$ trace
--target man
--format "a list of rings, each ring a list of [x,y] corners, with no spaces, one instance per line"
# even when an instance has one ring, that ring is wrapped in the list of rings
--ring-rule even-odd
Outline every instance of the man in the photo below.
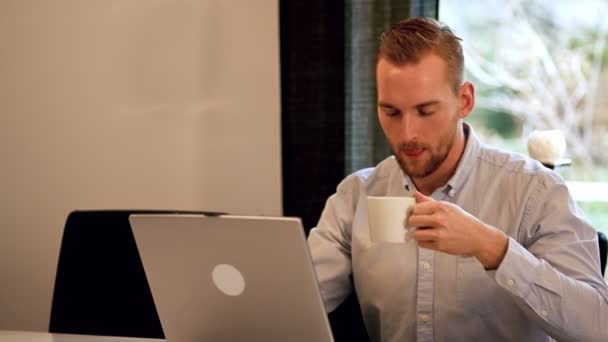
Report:
[[[475,96],[473,84],[463,80],[464,60],[459,38],[447,27],[431,19],[411,18],[398,24],[383,35],[377,57],[378,118],[394,155],[372,168],[359,171],[343,180],[328,200],[317,227],[311,231],[308,241],[327,311],[333,311],[353,289],[351,274],[369,336],[375,341],[549,341],[552,337],[561,341],[608,341],[608,288],[600,273],[598,245],[596,233],[574,202],[561,178],[537,162],[523,156],[494,149],[482,144],[464,120],[474,108]],[[407,222],[416,229],[412,236],[415,241],[401,244],[373,243],[369,239],[366,196],[414,196],[417,201]]]

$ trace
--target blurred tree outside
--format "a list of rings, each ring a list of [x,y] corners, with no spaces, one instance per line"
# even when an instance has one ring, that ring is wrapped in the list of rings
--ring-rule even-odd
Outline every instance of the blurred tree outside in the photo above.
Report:
[[[533,130],[560,129],[566,137],[566,157],[573,160],[572,166],[561,170],[562,177],[570,181],[608,182],[608,97],[602,95],[608,92],[608,18],[608,2],[604,0],[486,0],[482,1],[454,0],[440,0],[439,19],[449,25],[463,41],[467,77],[476,87],[476,108],[468,119],[485,142],[527,155],[526,138]],[[596,227],[608,231],[608,193],[603,201],[580,203]]]
[[[560,129],[566,137],[568,156],[574,160],[573,167],[568,171],[570,175],[579,179],[595,180],[604,178],[608,155],[608,138],[608,102],[597,95],[608,89],[608,68],[604,68],[608,59],[607,39],[608,35],[608,7],[606,1],[598,0],[575,1],[565,0],[546,1],[538,0],[488,1],[476,2],[461,0],[441,0],[440,5],[440,19],[450,25],[463,40],[465,54],[467,77],[473,81],[477,89],[477,108],[470,118],[493,141],[515,139],[519,140],[518,152],[525,152],[525,137],[534,129]]]

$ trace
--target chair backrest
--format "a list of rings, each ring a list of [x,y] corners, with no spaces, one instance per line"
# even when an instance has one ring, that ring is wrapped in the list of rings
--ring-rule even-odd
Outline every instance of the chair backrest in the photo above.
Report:
[[[607,236],[603,233],[598,231],[598,238],[600,254],[601,267],[601,271],[602,275],[605,275],[607,259],[608,255],[608,240]]]
[[[342,303],[333,311],[328,315],[333,335],[336,342],[348,341],[349,342],[369,342],[371,341],[367,333],[359,303],[358,298],[354,290],[352,291]],[[352,275],[351,277],[351,283],[353,280]]]
[[[68,216],[65,226],[60,251],[52,303],[49,332],[60,333],[151,338],[165,338],[158,316],[128,219],[131,213],[176,213],[176,211],[126,210],[105,210],[103,211],[74,211]]]

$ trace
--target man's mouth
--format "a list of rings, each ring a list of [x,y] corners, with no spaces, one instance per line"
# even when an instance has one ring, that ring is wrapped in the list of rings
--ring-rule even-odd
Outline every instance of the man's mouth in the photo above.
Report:
[[[407,157],[414,158],[420,156],[424,151],[423,147],[419,149],[416,149],[402,150],[402,153]]]

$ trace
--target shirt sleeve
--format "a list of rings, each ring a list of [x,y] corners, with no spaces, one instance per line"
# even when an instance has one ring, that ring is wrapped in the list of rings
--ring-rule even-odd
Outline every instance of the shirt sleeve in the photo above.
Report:
[[[500,266],[493,275],[498,284],[513,296],[526,315],[537,323],[550,335],[560,341],[608,341],[608,287],[600,272],[599,249],[596,231],[588,222],[570,195],[565,184],[549,179],[540,181],[537,190],[529,200],[521,228],[525,229],[518,239],[521,243],[510,237],[506,254]]]
[[[352,290],[352,282],[350,277],[352,273],[351,256],[351,230],[356,202],[356,187],[352,179],[347,178],[338,187],[337,192],[328,199],[317,226],[311,230],[308,239],[308,244],[325,306],[327,312],[331,312],[340,305]]]

